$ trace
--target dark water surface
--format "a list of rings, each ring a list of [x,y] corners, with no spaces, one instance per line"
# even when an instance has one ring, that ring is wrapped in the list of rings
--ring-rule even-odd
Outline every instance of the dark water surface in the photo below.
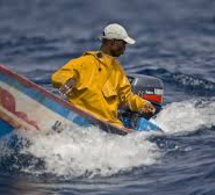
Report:
[[[18,0],[0,0],[0,62],[49,90],[53,91],[50,80],[51,74],[70,59],[79,56],[83,51],[99,49],[100,44],[99,37],[104,26],[109,23],[118,22],[127,27],[129,34],[136,39],[137,43],[127,48],[126,54],[119,59],[128,73],[137,73],[155,76],[163,80],[165,87],[165,101],[164,108],[156,120],[165,131],[165,135],[147,135],[143,134],[120,137],[105,134],[96,129],[87,133],[82,129],[67,130],[60,135],[45,135],[20,132],[16,135],[10,135],[0,141],[0,194],[93,194],[113,195],[121,194],[188,195],[215,195],[215,155],[214,151],[215,143],[215,11],[215,1],[211,0],[143,0],[111,0],[107,1],[99,0],[90,1],[84,0]],[[15,144],[8,141],[13,136],[18,136],[18,140]]]

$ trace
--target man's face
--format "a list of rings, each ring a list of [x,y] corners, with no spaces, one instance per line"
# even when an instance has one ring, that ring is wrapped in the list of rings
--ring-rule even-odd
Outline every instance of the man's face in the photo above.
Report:
[[[123,54],[124,54],[124,52],[126,48],[126,42],[122,40],[118,40],[114,39],[111,45],[111,52],[113,57],[118,57]]]

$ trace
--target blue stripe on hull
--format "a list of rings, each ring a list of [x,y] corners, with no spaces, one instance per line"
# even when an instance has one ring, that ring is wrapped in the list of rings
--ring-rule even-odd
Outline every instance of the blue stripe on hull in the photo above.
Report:
[[[14,127],[13,127],[6,122],[1,119],[0,120],[0,137],[1,137],[13,131],[14,129]]]

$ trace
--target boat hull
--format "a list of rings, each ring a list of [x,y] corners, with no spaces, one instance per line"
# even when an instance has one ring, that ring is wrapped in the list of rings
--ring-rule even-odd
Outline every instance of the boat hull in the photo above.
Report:
[[[125,134],[135,131],[124,128],[119,128],[102,120],[99,119],[92,115],[81,110],[73,105],[69,104],[66,100],[64,100],[60,97],[50,92],[26,78],[10,70],[4,66],[0,64],[0,136],[4,136],[12,131],[21,129],[38,131],[41,130],[45,131],[54,130],[59,131],[66,128],[68,126],[73,126],[75,125],[83,127],[96,126],[101,129],[107,132],[122,135],[127,135]]]

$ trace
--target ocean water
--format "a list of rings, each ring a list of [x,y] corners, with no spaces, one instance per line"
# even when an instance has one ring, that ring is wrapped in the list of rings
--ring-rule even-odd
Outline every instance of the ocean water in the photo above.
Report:
[[[66,129],[60,134],[51,134],[45,135],[41,132],[19,132],[7,136],[0,140],[0,194],[14,195],[23,194],[29,195],[48,194],[76,195],[80,194],[107,195],[123,194],[142,195],[215,195],[215,155],[214,151],[215,143],[215,13],[215,1],[211,0],[137,0],[129,1],[111,0],[107,1],[99,0],[90,1],[84,0],[18,0],[0,0],[0,63],[25,76],[48,90],[54,92],[50,79],[51,74],[70,59],[81,55],[84,51],[98,49],[100,45],[99,37],[105,25],[114,22],[118,22],[126,26],[130,35],[136,39],[136,44],[127,48],[125,55],[119,58],[127,73],[136,73],[158,77],[163,80],[165,87],[165,92],[163,109],[155,120],[165,131],[164,135],[144,133],[134,134],[123,137],[107,134],[95,128],[79,129],[73,127]],[[11,137],[15,138],[15,142],[10,143]]]

